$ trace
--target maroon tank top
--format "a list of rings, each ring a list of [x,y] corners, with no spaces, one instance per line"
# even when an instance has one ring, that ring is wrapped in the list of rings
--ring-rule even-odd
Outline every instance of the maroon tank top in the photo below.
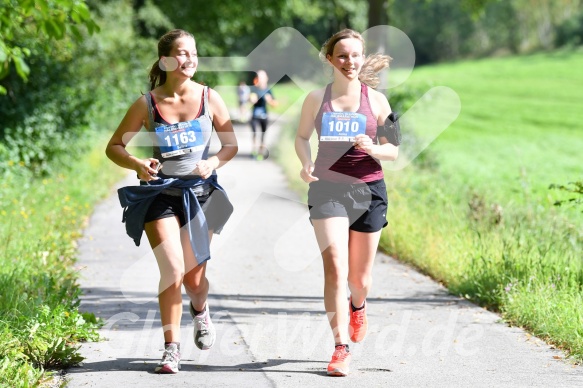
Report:
[[[313,175],[321,180],[339,183],[353,183],[371,182],[384,178],[382,167],[378,159],[372,157],[362,150],[353,148],[352,142],[340,141],[318,141],[318,150]],[[377,121],[372,112],[368,95],[368,87],[361,82],[361,91],[360,106],[356,112],[366,116],[366,135],[370,136],[375,144],[377,143]],[[331,102],[331,83],[326,88],[321,106],[314,123],[319,139],[321,135],[323,114],[327,112],[334,112]]]

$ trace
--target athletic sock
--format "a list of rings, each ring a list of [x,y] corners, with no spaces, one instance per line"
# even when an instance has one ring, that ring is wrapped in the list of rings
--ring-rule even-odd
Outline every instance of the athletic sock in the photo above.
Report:
[[[345,347],[345,348],[347,352],[351,351],[349,349],[349,345],[347,344],[337,344],[336,346],[335,344],[335,349],[337,349],[339,347]]]
[[[195,316],[202,314],[204,312],[205,312],[206,309],[204,309],[201,311],[197,311],[192,305],[191,303],[192,309],[193,311]],[[206,305],[205,306],[206,308]]]
[[[356,311],[364,309],[366,301],[365,303],[364,301],[362,306],[357,308],[358,307],[355,307],[351,302],[351,306],[353,311]]]
[[[180,343],[178,342],[164,342],[164,344],[165,348],[172,344],[175,344],[176,345],[178,350],[180,350]]]

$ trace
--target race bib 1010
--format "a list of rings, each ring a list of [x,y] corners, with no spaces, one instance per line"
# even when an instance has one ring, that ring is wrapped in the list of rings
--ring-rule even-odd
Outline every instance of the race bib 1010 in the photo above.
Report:
[[[322,119],[322,124],[320,137],[320,141],[345,141],[352,142],[357,135],[366,133],[366,123],[367,119],[365,115],[354,112],[324,112]]]
[[[162,157],[166,158],[204,150],[205,146],[205,138],[203,135],[200,124],[196,119],[188,122],[182,122],[175,124],[164,126],[160,126],[155,128],[157,140]]]

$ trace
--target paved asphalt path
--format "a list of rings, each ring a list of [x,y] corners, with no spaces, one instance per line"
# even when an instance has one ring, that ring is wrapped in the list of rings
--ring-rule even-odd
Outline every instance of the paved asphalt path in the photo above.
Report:
[[[201,351],[193,345],[193,325],[188,313],[186,298],[182,326],[182,371],[175,375],[156,375],[153,370],[162,354],[163,340],[156,297],[158,270],[144,235],[141,247],[136,247],[127,235],[121,222],[122,212],[115,191],[97,207],[79,244],[82,297],[81,310],[93,312],[107,323],[100,332],[105,341],[83,344],[81,351],[86,358],[83,365],[66,370],[67,387],[310,387],[387,386],[484,387],[503,386],[570,387],[583,386],[583,368],[566,363],[563,354],[517,328],[507,327],[496,315],[448,293],[444,288],[427,277],[381,253],[377,255],[373,272],[374,282],[368,302],[369,333],[364,342],[351,346],[353,357],[350,376],[343,378],[326,377],[325,369],[333,351],[333,341],[324,312],[322,264],[305,205],[288,188],[280,168],[269,159],[260,162],[250,159],[250,136],[245,126],[236,126],[240,147],[238,156],[219,171],[219,181],[226,189],[235,207],[235,212],[221,235],[214,237],[207,275],[210,281],[209,303],[218,334],[216,344],[211,350]],[[268,131],[270,145],[278,138],[279,126],[274,123]],[[130,176],[117,187],[138,183]]]

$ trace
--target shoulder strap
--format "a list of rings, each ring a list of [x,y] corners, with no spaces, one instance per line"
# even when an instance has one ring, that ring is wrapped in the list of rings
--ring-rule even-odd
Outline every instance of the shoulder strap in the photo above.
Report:
[[[208,116],[212,123],[212,114],[211,116],[209,101],[210,89],[208,86],[204,86],[203,97],[204,111],[204,115]]]
[[[368,87],[365,83],[361,82],[361,93],[368,97]]]
[[[359,111],[364,107],[363,103],[367,104],[369,110],[372,115],[372,108],[369,96],[369,86],[364,83],[361,83],[361,100],[360,104]]]
[[[150,92],[149,92],[145,94],[145,96],[147,103],[148,112],[149,126],[149,130],[153,130],[155,127],[153,114],[153,110],[152,97]]]
[[[322,103],[329,103],[331,99],[331,88],[332,84],[331,83],[326,86],[325,92]]]

